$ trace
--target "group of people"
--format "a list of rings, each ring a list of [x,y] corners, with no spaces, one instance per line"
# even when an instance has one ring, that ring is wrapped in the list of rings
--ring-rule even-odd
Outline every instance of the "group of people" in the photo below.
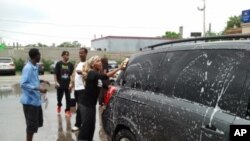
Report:
[[[57,90],[57,111],[59,115],[61,113],[62,101],[63,95],[65,94],[66,103],[65,114],[67,117],[71,117],[70,104],[70,93],[74,88],[74,93],[77,104],[78,102],[76,113],[76,121],[75,125],[72,129],[72,131],[79,131],[78,137],[78,141],[92,141],[93,139],[95,129],[96,109],[96,105],[100,94],[108,88],[107,81],[110,77],[114,76],[117,71],[125,69],[125,65],[121,65],[116,69],[109,71],[108,70],[107,64],[104,63],[108,61],[97,56],[93,56],[86,60],[88,52],[87,48],[80,48],[79,52],[79,56],[80,60],[74,67],[72,63],[69,62],[69,51],[63,51],[61,55],[62,56],[62,60],[58,62],[55,67],[55,75],[54,73],[55,86]],[[39,80],[37,63],[40,61],[41,56],[39,50],[35,48],[29,49],[29,55],[30,59],[23,69],[20,83],[22,91],[21,102],[23,105],[23,109],[25,117],[26,123],[26,136],[27,141],[32,141],[34,133],[36,133],[39,127],[42,127],[43,123],[43,115],[41,105],[41,93],[46,93],[48,90],[40,85],[42,83],[51,84],[47,81],[43,80]],[[98,102],[102,105],[102,98],[100,98]],[[102,92],[101,91],[102,88],[104,88]]]

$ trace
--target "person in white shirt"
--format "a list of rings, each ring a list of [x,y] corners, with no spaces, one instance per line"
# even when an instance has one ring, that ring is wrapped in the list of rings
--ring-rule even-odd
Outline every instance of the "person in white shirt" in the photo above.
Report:
[[[85,64],[86,59],[88,51],[86,48],[80,48],[79,53],[80,62],[76,65],[74,72],[74,74],[72,76],[71,83],[70,87],[73,88],[74,88],[74,93],[77,104],[76,116],[76,120],[75,125],[72,129],[72,131],[78,131],[80,126],[81,126],[81,117],[80,112],[78,107],[79,101],[79,95],[84,94],[85,92],[85,84],[84,80],[82,76],[82,70]]]

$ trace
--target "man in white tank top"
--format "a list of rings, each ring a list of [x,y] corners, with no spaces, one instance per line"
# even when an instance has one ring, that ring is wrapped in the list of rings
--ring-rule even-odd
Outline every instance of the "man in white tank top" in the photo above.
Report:
[[[75,87],[74,88],[74,93],[77,104],[76,116],[76,120],[75,125],[72,129],[72,131],[78,131],[81,124],[81,117],[80,112],[78,106],[79,99],[79,95],[82,95],[84,93],[85,89],[85,84],[84,80],[82,76],[82,70],[85,64],[86,58],[88,51],[86,48],[80,48],[79,53],[80,62],[76,65],[74,72],[72,81],[71,82],[71,88]]]

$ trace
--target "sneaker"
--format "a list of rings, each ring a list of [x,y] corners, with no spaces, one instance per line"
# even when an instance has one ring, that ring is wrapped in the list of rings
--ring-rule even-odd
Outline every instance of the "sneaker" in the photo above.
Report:
[[[65,114],[66,117],[71,117],[71,112],[70,111],[66,111]]]
[[[57,106],[57,112],[59,115],[61,111],[61,107],[59,106]]]
[[[75,125],[72,129],[73,132],[75,132],[79,130],[80,129],[76,126]]]

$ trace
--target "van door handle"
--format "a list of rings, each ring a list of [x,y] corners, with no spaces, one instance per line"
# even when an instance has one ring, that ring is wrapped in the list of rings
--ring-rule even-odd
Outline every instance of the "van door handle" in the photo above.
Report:
[[[205,128],[211,130],[216,131],[217,128],[213,125],[209,126],[211,125],[205,125]]]
[[[205,130],[214,132],[219,135],[224,135],[224,131],[221,131],[216,128],[217,127],[213,125],[209,126],[211,125],[205,125],[205,127],[201,127]]]

